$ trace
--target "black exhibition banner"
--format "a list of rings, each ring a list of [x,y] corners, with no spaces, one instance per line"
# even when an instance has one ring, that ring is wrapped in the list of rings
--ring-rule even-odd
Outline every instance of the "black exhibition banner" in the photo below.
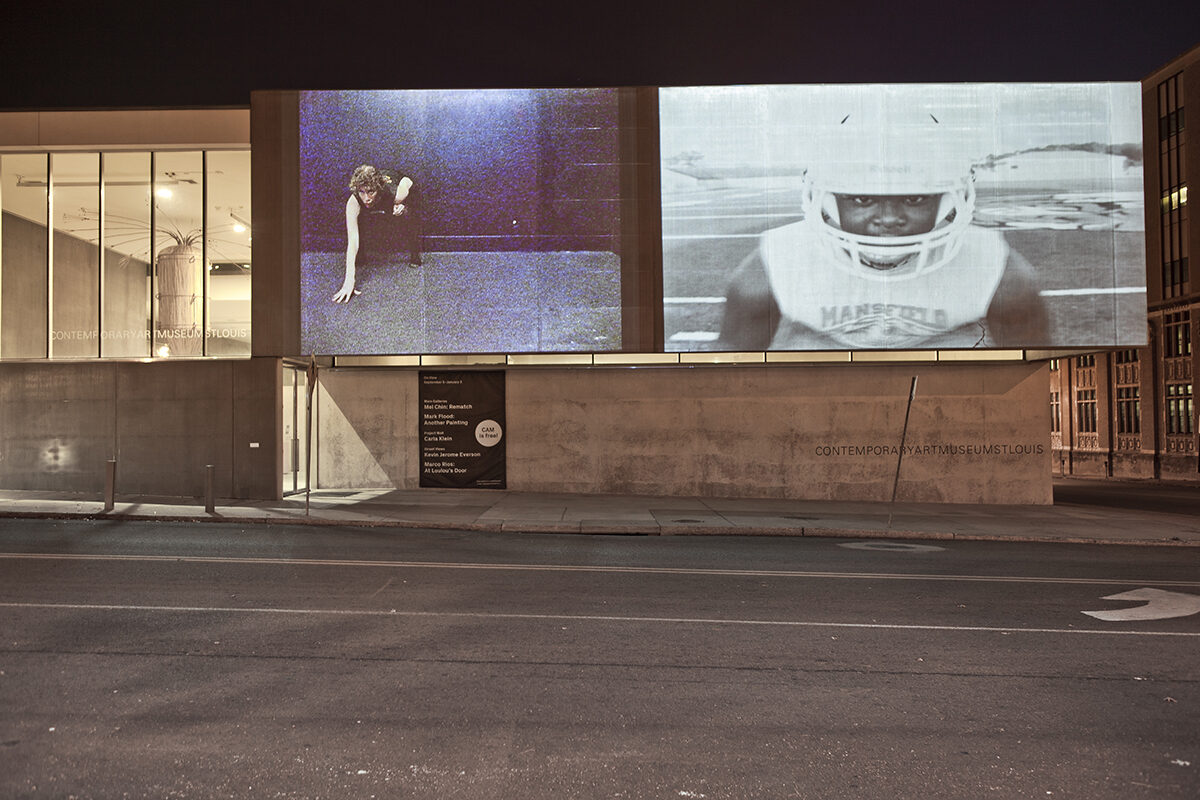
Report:
[[[501,371],[421,371],[419,375],[421,470],[419,483],[420,487],[506,489],[505,400],[505,373]]]

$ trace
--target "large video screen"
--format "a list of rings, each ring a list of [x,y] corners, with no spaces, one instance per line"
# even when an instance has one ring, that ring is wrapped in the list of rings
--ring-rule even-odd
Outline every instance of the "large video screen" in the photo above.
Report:
[[[526,90],[364,91],[300,92],[301,344],[304,354],[367,354],[604,351],[621,347],[620,164],[617,89]]]
[[[662,88],[659,93],[663,244],[664,336],[667,351],[1025,348],[1138,345],[1146,342],[1140,86],[1133,84],[815,85]]]

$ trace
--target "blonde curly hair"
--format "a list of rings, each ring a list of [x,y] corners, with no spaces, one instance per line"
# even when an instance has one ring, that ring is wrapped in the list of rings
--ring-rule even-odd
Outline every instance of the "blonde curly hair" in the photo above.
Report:
[[[381,191],[392,182],[389,178],[373,166],[369,165],[362,165],[355,169],[349,183],[349,189],[356,191],[362,188],[372,189],[376,191]]]

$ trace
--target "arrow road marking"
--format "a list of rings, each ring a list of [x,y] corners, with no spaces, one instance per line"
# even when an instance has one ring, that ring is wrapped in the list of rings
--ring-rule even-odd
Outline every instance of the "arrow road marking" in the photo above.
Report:
[[[1141,588],[1101,598],[1107,600],[1144,601],[1146,605],[1118,610],[1084,611],[1082,613],[1104,621],[1141,621],[1174,618],[1200,613],[1200,596],[1149,588]]]

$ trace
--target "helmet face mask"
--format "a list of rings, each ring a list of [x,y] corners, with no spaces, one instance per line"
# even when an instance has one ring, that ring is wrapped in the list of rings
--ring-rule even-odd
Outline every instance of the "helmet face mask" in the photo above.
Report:
[[[851,117],[842,120],[824,153],[805,171],[802,203],[806,222],[814,229],[835,265],[858,276],[876,280],[910,279],[940,268],[957,256],[973,217],[975,201],[974,177],[971,164],[951,155],[954,149],[944,144],[948,131],[927,113],[896,127],[883,125],[871,130],[845,124]]]

